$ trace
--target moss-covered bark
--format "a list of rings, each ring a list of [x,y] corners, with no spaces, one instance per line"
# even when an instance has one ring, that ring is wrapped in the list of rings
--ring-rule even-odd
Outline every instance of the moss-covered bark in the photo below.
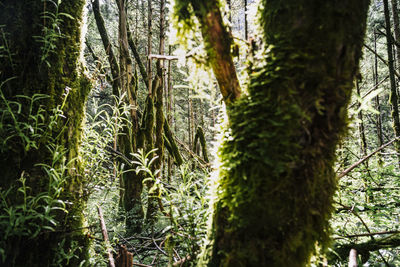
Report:
[[[207,146],[204,134],[204,132],[201,126],[198,126],[196,132],[194,140],[193,151],[199,155],[200,155],[198,145],[200,145],[202,149],[203,158],[206,163],[210,162],[209,161],[208,157]]]
[[[79,60],[81,49],[81,27],[85,0],[62,1],[58,7],[58,14],[65,13],[69,16],[57,15],[59,20],[55,22],[43,17],[43,12],[57,13],[56,7],[39,0],[19,1],[6,1],[1,2],[0,15],[0,24],[7,37],[0,41],[0,45],[8,42],[11,58],[0,57],[0,83],[11,77],[15,78],[5,83],[1,89],[7,99],[14,100],[18,94],[30,97],[38,93],[45,94],[50,97],[36,102],[35,110],[41,105],[45,108],[44,118],[49,120],[53,109],[62,105],[68,90],[68,96],[63,108],[64,118],[60,118],[52,128],[37,141],[38,148],[24,149],[16,142],[10,142],[7,149],[1,151],[0,164],[2,171],[1,188],[8,188],[24,173],[27,185],[33,189],[29,192],[34,195],[47,192],[50,181],[49,176],[44,173],[38,163],[51,165],[54,159],[46,146],[57,145],[66,151],[65,160],[70,163],[68,171],[64,173],[66,179],[61,199],[65,202],[68,213],[60,213],[56,219],[58,223],[56,232],[41,233],[36,238],[24,237],[6,241],[8,245],[5,249],[6,259],[5,266],[48,266],[54,263],[62,250],[69,251],[76,249],[76,256],[68,262],[64,261],[58,263],[64,266],[77,266],[81,260],[84,260],[87,253],[88,241],[83,232],[84,220],[82,212],[86,204],[85,184],[83,178],[79,154],[79,147],[84,117],[84,107],[91,84],[81,72],[83,68]],[[29,114],[28,108],[22,103],[21,113]],[[15,205],[19,203],[17,199],[9,205]],[[53,39],[46,39],[52,34]]]
[[[181,155],[178,147],[175,141],[174,136],[170,128],[168,121],[164,119],[164,130],[165,136],[168,141],[168,145],[167,147],[169,150],[170,154],[174,157],[175,163],[179,166],[183,163],[183,159]]]
[[[329,229],[328,222],[332,209],[332,198],[336,188],[336,179],[332,166],[335,159],[335,148],[345,130],[347,117],[346,107],[350,98],[354,78],[357,72],[365,28],[365,22],[369,1],[271,0],[264,0],[260,9],[265,45],[261,61],[253,66],[247,95],[236,100],[226,101],[229,118],[219,152],[220,163],[219,174],[213,185],[212,219],[206,244],[197,266],[306,266],[317,243],[325,247],[329,242]],[[190,8],[182,9],[182,5],[191,3],[195,14],[200,21],[204,40],[211,63],[216,57],[215,53],[228,53],[227,49],[216,52],[211,30],[222,26],[210,26],[209,19],[218,18],[215,1],[179,1],[178,6],[184,11],[190,12]],[[216,75],[223,94],[223,80]],[[225,54],[221,59],[230,60]]]

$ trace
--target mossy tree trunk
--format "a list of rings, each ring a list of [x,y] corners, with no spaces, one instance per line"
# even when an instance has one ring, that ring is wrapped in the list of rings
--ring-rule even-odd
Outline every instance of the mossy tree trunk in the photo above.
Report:
[[[120,59],[118,63],[112,49],[100,10],[99,4],[99,0],[92,1],[96,23],[109,61],[113,82],[113,94],[119,97],[120,91],[125,98],[124,102],[130,106],[130,111],[125,121],[129,122],[118,135],[118,148],[123,154],[129,158],[131,157],[130,153],[135,153],[140,146],[140,141],[138,141],[139,131],[139,126],[138,117],[136,111],[136,84],[137,80],[133,74],[132,60],[129,53],[129,48],[128,44],[133,43],[132,37],[127,24],[126,9],[126,5],[125,1],[119,0],[116,1],[119,13],[119,53]],[[142,182],[143,178],[141,174],[137,174],[134,170],[134,166],[125,165],[123,174],[120,179],[121,191],[120,202],[126,217],[126,230],[128,234],[140,233],[141,232],[144,215],[143,207],[141,197],[143,187]]]
[[[7,44],[10,57],[0,57],[0,81],[5,99],[22,102],[22,98],[15,98],[16,94],[31,98],[36,94],[44,94],[49,97],[36,101],[33,110],[43,109],[43,117],[37,119],[49,123],[54,108],[62,106],[63,116],[58,118],[57,124],[36,136],[27,134],[31,141],[35,141],[36,147],[23,147],[17,137],[8,141],[6,149],[0,151],[0,166],[2,171],[1,188],[9,188],[23,175],[26,179],[26,185],[32,189],[27,192],[32,195],[45,194],[53,180],[37,164],[41,163],[60,167],[63,163],[69,162],[68,169],[61,174],[67,179],[63,183],[63,191],[59,198],[66,203],[67,213],[60,212],[55,215],[58,224],[55,231],[42,231],[35,237],[24,235],[6,240],[5,252],[7,256],[5,266],[48,266],[53,264],[65,266],[77,266],[87,256],[88,242],[83,230],[84,222],[83,210],[86,204],[87,197],[79,152],[86,99],[90,89],[90,83],[82,73],[83,67],[79,61],[81,50],[81,28],[85,0],[62,1],[56,10],[56,6],[40,0],[20,1],[6,0],[1,2],[0,15],[0,24],[6,38],[0,40],[0,46]],[[25,103],[21,103],[22,107],[19,117],[23,119],[19,124],[29,125],[29,109]],[[57,146],[64,154],[60,161],[54,161],[55,154],[49,151],[48,146]],[[69,262],[62,260],[61,251],[68,252],[74,251],[75,255]],[[9,205],[14,206],[21,204],[17,193]],[[56,21],[43,16],[44,12],[55,15]],[[10,77],[15,79],[6,82]],[[44,209],[38,211],[45,213]]]
[[[154,162],[154,170],[158,170],[158,174],[155,179],[162,179],[162,172],[164,157],[164,122],[165,118],[163,110],[163,96],[165,84],[164,73],[164,65],[165,65],[163,60],[158,60],[156,66],[156,70],[157,70],[155,79],[158,79],[157,87],[153,88],[155,96],[155,101],[154,105],[155,109],[155,144],[157,158]],[[159,196],[160,191],[156,188],[150,191],[148,197],[148,203],[147,214],[148,222],[154,223],[157,211],[157,205],[162,206],[160,201]],[[165,51],[165,0],[160,0],[160,19],[159,23],[160,27],[159,40],[159,54],[163,55]],[[150,186],[154,186],[154,183],[150,183]]]
[[[133,72],[132,59],[129,52],[128,29],[126,9],[126,0],[116,0],[119,12],[119,67],[121,90],[120,97],[124,97],[124,101],[129,107],[129,113],[126,118],[129,124],[124,127],[123,131],[120,135],[118,141],[121,152],[129,157],[137,151],[137,140],[139,129],[139,124],[137,112],[136,92],[135,77]],[[137,174],[134,169],[134,166],[126,165],[121,178],[124,191],[122,197],[126,218],[126,231],[128,235],[140,233],[141,232],[144,215],[141,197],[143,187],[142,182],[143,178],[141,174]]]
[[[218,178],[213,185],[212,219],[206,243],[197,266],[306,266],[317,244],[325,246],[329,239],[329,220],[332,209],[332,200],[336,187],[335,173],[332,167],[335,159],[335,148],[346,128],[347,113],[346,107],[349,102],[361,52],[369,1],[351,0],[347,1],[263,0],[260,12],[265,45],[263,56],[266,62],[258,62],[251,72],[247,96],[237,91],[238,87],[226,86],[227,78],[236,76],[229,67],[221,70],[221,66],[232,66],[229,52],[230,40],[220,17],[218,1],[178,1],[181,15],[192,10],[181,7],[190,2],[194,12],[199,21],[209,58],[227,105],[228,120],[222,144],[219,150],[220,165]]]

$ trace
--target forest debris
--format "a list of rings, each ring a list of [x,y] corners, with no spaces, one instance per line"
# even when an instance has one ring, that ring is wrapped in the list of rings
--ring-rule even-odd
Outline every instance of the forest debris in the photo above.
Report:
[[[99,217],[102,233],[106,246],[108,257],[110,267],[115,267],[115,264],[114,259],[112,254],[112,250],[110,245],[107,231],[104,219],[102,210],[100,206],[97,206]]]
[[[190,260],[191,260],[191,259],[190,255],[187,256],[181,259],[180,260],[173,263],[173,266],[181,266],[186,262]]]
[[[122,245],[119,248],[118,254],[116,258],[116,267],[132,267],[133,265],[133,253],[132,253],[128,251],[126,246]]]

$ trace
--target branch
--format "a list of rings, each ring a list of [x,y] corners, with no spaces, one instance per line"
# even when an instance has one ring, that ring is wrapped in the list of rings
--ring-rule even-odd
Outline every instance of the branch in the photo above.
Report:
[[[389,66],[387,61],[384,59],[377,53],[371,48],[368,45],[364,44],[363,46],[366,48],[374,54],[387,66]],[[395,73],[396,77],[400,79],[400,75],[395,69],[394,71],[394,75]]]
[[[370,89],[361,97],[362,99],[369,95],[372,91],[373,91],[380,85],[389,78],[389,75],[387,76],[383,79],[380,81]],[[349,107],[349,109],[353,107],[358,103],[356,102],[352,104]]]
[[[395,138],[389,142],[383,145],[377,149],[361,159],[342,172],[337,176],[337,179],[339,179],[345,176],[346,175],[359,165],[366,161],[367,160],[372,156],[378,152],[391,144],[395,141],[399,139],[399,137],[397,137]]]
[[[332,252],[329,256],[332,260],[343,259],[347,258],[348,253],[351,249],[355,249],[361,254],[364,261],[368,260],[370,252],[377,251],[381,249],[395,248],[400,246],[400,237],[396,236],[396,234],[389,237],[385,237],[378,239],[371,240],[366,242],[355,244],[357,243],[336,244]]]
[[[358,237],[371,236],[378,235],[395,234],[400,234],[400,231],[394,230],[390,231],[386,231],[376,232],[364,233],[349,235],[342,236],[340,237],[351,238]]]
[[[110,65],[112,77],[113,79],[112,83],[113,89],[113,94],[117,95],[118,93],[118,88],[120,88],[120,82],[119,67],[115,56],[112,49],[112,45],[108,36],[108,35],[103,18],[100,12],[99,4],[99,0],[93,0],[92,3],[93,11],[97,27],[102,40],[103,45]]]
[[[143,80],[147,87],[148,87],[148,82],[147,84],[148,79],[147,72],[145,67],[143,63],[137,50],[137,48],[133,40],[133,37],[128,24],[127,25],[127,32],[128,42],[135,59],[137,63]]]
[[[168,60],[177,60],[180,58],[177,56],[165,55],[151,54],[147,56],[150,58],[148,59],[153,59]]]
[[[228,105],[232,103],[240,97],[241,93],[239,82],[231,53],[231,46],[233,42],[232,36],[223,23],[218,0],[209,0],[205,1],[191,0],[190,2],[193,8],[194,13],[200,22],[200,26],[209,61],[219,85],[221,93],[226,104]]]
[[[103,214],[102,210],[100,206],[97,206],[99,216],[100,224],[102,230],[102,234],[105,242],[106,244],[106,248],[108,256],[109,263],[110,267],[115,267],[115,264],[114,259],[112,253],[111,247],[110,247],[108,235],[106,227],[104,220]]]

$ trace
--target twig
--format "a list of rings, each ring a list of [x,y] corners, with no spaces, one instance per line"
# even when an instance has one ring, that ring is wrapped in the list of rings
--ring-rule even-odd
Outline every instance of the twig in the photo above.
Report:
[[[106,226],[105,224],[102,210],[100,206],[97,206],[99,216],[100,224],[102,231],[103,237],[106,244],[106,248],[108,256],[109,263],[110,267],[115,267],[115,262],[112,253],[111,247],[109,243],[109,240],[107,231]]]

